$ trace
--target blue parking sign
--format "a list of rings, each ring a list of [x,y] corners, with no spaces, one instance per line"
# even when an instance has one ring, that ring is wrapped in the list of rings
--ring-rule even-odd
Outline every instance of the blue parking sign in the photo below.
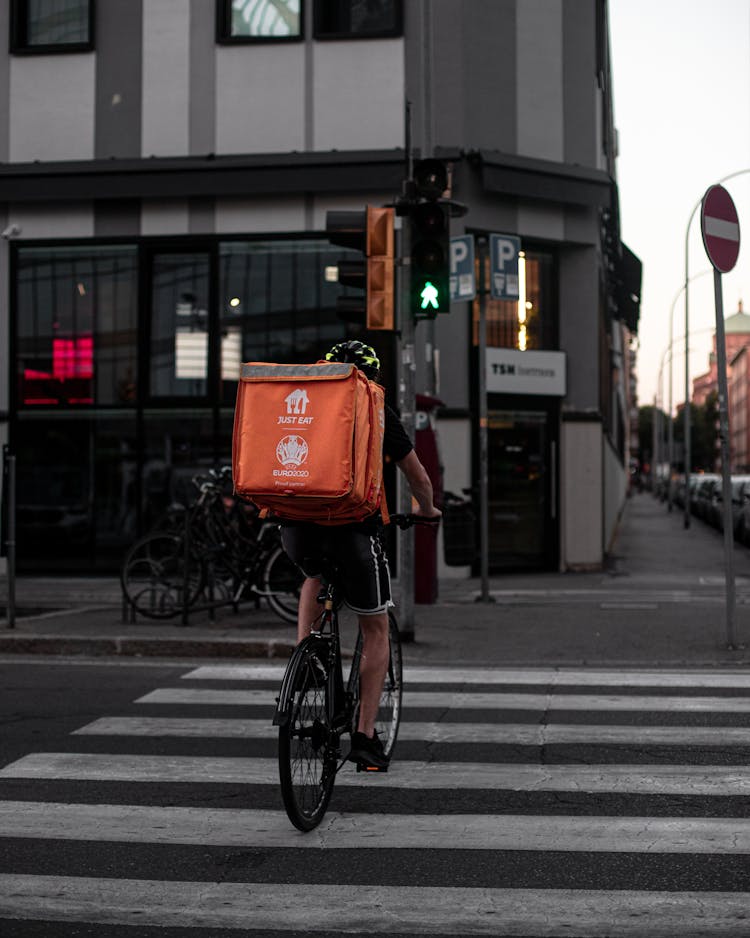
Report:
[[[490,265],[491,295],[492,299],[509,300],[519,300],[518,258],[521,247],[520,238],[510,235],[492,233],[490,237]]]
[[[474,235],[457,236],[450,239],[450,301],[472,301],[476,295],[475,269],[474,262]]]

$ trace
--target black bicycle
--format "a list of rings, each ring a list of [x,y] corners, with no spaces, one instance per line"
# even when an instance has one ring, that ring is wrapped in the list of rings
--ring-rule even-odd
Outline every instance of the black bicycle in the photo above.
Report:
[[[231,605],[237,610],[239,602],[265,598],[275,613],[287,622],[296,622],[302,575],[283,550],[277,522],[259,520],[256,509],[227,494],[226,487],[231,480],[231,469],[225,469],[192,479],[200,495],[192,506],[174,505],[159,521],[153,530],[134,544],[127,553],[121,571],[121,582],[124,596],[135,611],[148,618],[168,619],[192,609]]]
[[[284,805],[291,822],[301,831],[310,831],[320,823],[328,806],[337,773],[347,758],[342,758],[341,739],[357,729],[359,708],[359,674],[362,646],[362,633],[358,635],[348,679],[344,681],[338,613],[341,602],[341,582],[336,566],[324,560],[320,601],[325,607],[309,636],[302,640],[292,654],[282,682],[273,723],[279,727],[279,767],[281,791]],[[391,758],[396,742],[400,723],[403,687],[401,642],[395,616],[389,610],[389,661],[376,722],[376,728],[387,757]],[[404,529],[418,523],[433,524],[437,521],[412,514],[391,515],[391,522]]]

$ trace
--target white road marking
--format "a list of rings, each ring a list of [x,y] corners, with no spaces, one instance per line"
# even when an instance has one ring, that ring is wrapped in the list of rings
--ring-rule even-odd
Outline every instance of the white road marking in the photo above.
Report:
[[[402,722],[399,731],[399,740],[437,743],[504,744],[538,746],[567,744],[662,746],[750,746],[750,727],[652,726],[623,725],[466,723]],[[103,717],[74,731],[74,735],[156,737],[276,739],[279,731],[269,720],[162,717]]]
[[[509,936],[529,933],[545,938],[574,935],[580,938],[597,938],[605,933],[612,938],[635,938],[647,934],[667,938],[737,936],[746,933],[750,894],[737,892],[653,892],[629,890],[505,889],[458,887],[406,887],[367,885],[322,885],[311,875],[311,887],[295,886],[305,901],[289,902],[289,884],[178,882],[2,874],[0,878],[0,917],[113,925],[170,926],[174,928],[247,928],[248,922],[258,931],[284,930],[349,932],[361,931],[363,921],[370,933],[387,933],[399,930],[422,935],[468,935]]]
[[[672,818],[449,814],[430,815],[344,814],[329,812],[316,830],[305,836],[292,828],[284,811],[99,804],[75,804],[14,801],[0,803],[0,826],[5,837],[120,842],[274,848],[377,849],[439,849],[600,852],[734,854],[750,854],[750,820],[734,818]]]
[[[404,692],[404,709],[427,708],[444,710],[453,709],[504,709],[542,711],[553,710],[681,712],[750,712],[750,697],[651,696],[611,694],[601,695],[510,693],[433,692],[410,691],[407,686]],[[267,690],[170,687],[157,689],[137,699],[137,704],[154,704],[242,706],[275,706],[275,691]]]
[[[644,686],[708,688],[712,687],[750,689],[750,670],[709,671],[705,670],[593,669],[568,669],[454,668],[404,667],[404,683],[473,684],[501,684],[567,686]],[[182,675],[185,680],[268,681],[280,681],[284,673],[284,665],[229,665],[203,665]]]
[[[566,791],[580,793],[622,793],[729,796],[750,794],[750,766],[627,765],[551,765],[396,761],[387,774],[374,776],[357,772],[347,763],[337,776],[337,785],[358,786],[377,784],[385,788],[425,790],[436,789],[471,789],[537,791]],[[58,753],[32,753],[0,769],[0,778],[111,780],[134,782],[183,782],[213,784],[278,784],[278,764],[276,759],[113,754]]]

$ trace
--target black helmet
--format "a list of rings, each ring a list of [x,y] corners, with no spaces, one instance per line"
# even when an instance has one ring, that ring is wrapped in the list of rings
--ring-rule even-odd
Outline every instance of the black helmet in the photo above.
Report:
[[[380,373],[380,361],[373,347],[358,340],[350,340],[334,345],[325,356],[326,361],[346,363],[353,363],[371,380],[378,380]]]

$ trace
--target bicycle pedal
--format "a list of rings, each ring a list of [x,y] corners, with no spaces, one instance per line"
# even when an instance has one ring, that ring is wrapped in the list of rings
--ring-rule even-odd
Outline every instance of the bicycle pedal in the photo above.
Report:
[[[389,767],[379,767],[371,765],[363,764],[357,761],[356,766],[356,771],[359,772],[382,773],[387,773]]]

